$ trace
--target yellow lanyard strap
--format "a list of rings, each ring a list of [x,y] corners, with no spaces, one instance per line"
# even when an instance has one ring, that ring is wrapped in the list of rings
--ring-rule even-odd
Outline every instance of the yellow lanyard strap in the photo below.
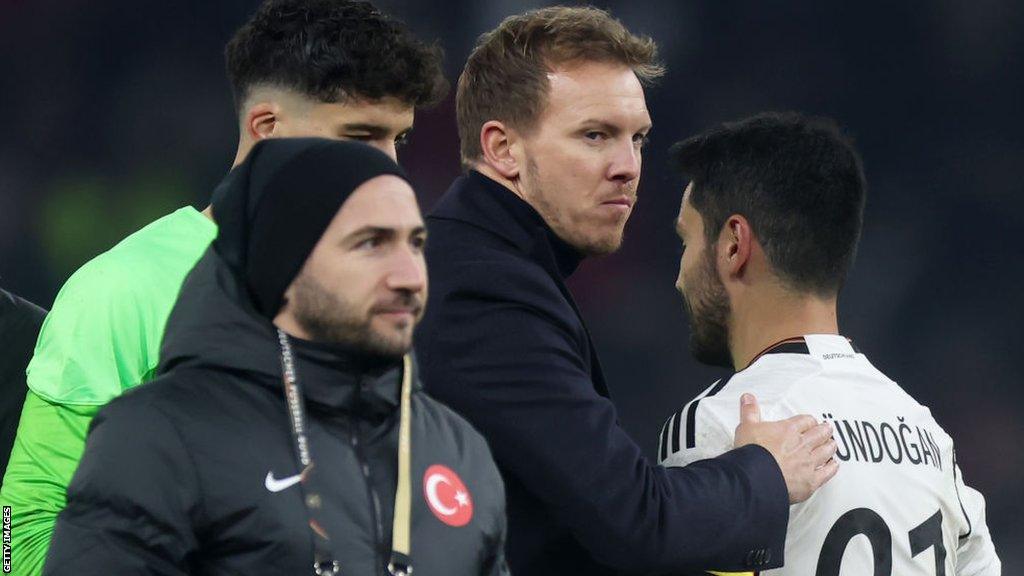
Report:
[[[403,360],[404,367],[401,392],[398,452],[398,470],[393,519],[392,552],[388,567],[390,573],[394,576],[406,576],[413,573],[410,555],[411,493],[410,463],[411,459],[411,409],[412,363],[411,356],[406,355]]]

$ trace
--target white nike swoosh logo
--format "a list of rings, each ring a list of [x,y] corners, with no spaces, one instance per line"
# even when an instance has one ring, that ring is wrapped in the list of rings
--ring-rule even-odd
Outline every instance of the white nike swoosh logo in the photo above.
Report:
[[[265,480],[265,486],[268,491],[273,492],[278,492],[288,488],[300,482],[302,478],[301,474],[296,475],[280,479],[275,479],[273,476],[273,471],[267,473]]]

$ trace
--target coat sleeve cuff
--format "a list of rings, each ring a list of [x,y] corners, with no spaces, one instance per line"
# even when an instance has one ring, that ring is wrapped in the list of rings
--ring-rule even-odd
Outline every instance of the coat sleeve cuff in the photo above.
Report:
[[[734,449],[718,457],[732,463],[746,472],[750,483],[753,515],[751,515],[754,532],[764,535],[764,547],[750,550],[743,559],[746,567],[757,571],[783,567],[786,536],[789,517],[789,496],[784,477],[778,463],[768,450],[759,445],[751,444]]]

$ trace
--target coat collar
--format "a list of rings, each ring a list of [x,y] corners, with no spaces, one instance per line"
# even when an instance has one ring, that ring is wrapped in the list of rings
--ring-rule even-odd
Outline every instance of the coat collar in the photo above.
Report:
[[[535,209],[499,183],[476,171],[471,172],[457,179],[432,212],[430,218],[463,222],[498,236],[526,255],[530,260],[541,265],[554,280],[557,287],[576,315],[586,335],[590,361],[590,373],[595,390],[602,396],[610,397],[597,354],[582,316],[565,282],[582,261],[583,255],[559,238],[554,233]]]
[[[431,214],[432,217],[462,221],[486,230],[500,237],[545,266],[548,271],[562,280],[567,279],[577,268],[585,256],[557,236],[533,207],[504,186],[479,172],[472,171],[457,179]]]
[[[361,419],[376,420],[386,417],[398,409],[403,372],[401,360],[388,361],[342,351],[332,346],[291,337],[290,341],[296,360],[296,374],[308,406],[313,410],[327,412],[345,412]]]
[[[214,250],[209,248],[186,278],[163,335],[159,375],[186,368],[198,368],[234,374],[256,385],[267,387],[283,397],[283,381],[281,351],[275,325],[253,310],[238,278]],[[369,357],[359,351],[290,337],[298,380],[310,410],[328,414],[346,414],[358,418],[379,419],[394,412],[397,407],[402,374],[402,362]]]

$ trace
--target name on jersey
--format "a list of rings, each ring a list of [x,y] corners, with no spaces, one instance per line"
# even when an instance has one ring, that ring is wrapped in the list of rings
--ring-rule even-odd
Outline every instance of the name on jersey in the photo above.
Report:
[[[943,467],[941,452],[931,433],[926,429],[919,426],[910,427],[903,417],[897,417],[897,421],[876,423],[860,420],[837,419],[829,412],[822,416],[832,423],[837,446],[836,456],[843,461],[854,461],[870,463],[879,463],[886,459],[895,464],[907,464],[921,466],[932,466],[941,471]]]

